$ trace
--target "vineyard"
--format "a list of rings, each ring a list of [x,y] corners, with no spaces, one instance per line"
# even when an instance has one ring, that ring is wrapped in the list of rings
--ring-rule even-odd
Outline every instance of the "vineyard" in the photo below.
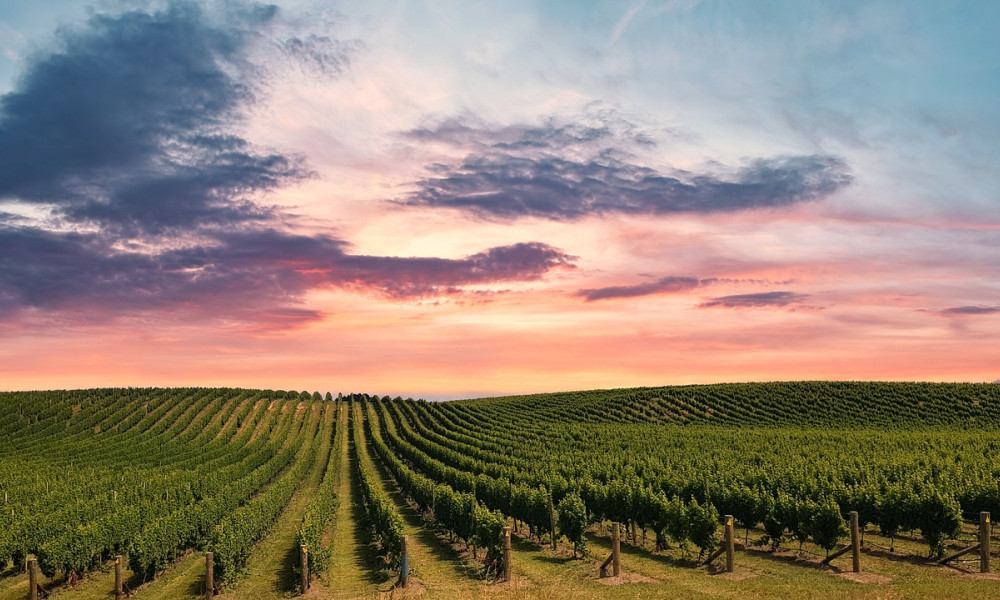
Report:
[[[484,598],[897,597],[902,598],[995,597],[1000,594],[1000,576],[980,572],[979,542],[1000,551],[1000,539],[990,544],[992,524],[979,532],[980,513],[1000,514],[1000,384],[798,382],[624,389],[440,402],[352,394],[236,389],[114,389],[0,393],[0,600],[56,596],[74,599],[127,598],[275,598],[299,595],[317,598]],[[848,543],[851,512],[860,528],[860,573],[850,569],[851,558],[823,561]],[[736,528],[735,568],[715,558],[721,550],[726,514]],[[611,556],[619,526],[621,574],[603,578],[601,565]],[[971,552],[943,566],[938,560],[965,549]]]

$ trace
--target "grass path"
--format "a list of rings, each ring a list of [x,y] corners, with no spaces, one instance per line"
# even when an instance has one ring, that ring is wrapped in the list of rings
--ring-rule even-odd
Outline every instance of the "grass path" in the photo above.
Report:
[[[325,578],[326,588],[325,598],[340,600],[377,597],[379,585],[387,582],[391,576],[378,568],[379,560],[372,547],[370,536],[362,525],[363,511],[355,474],[350,460],[355,456],[353,437],[348,430],[350,417],[347,402],[342,402],[338,419],[338,427],[345,427],[339,447],[335,449],[340,458],[337,467],[336,491],[339,503],[329,536],[331,555]]]
[[[321,446],[307,477],[281,513],[267,536],[257,544],[246,566],[246,576],[240,579],[231,589],[227,589],[222,596],[251,600],[268,600],[295,596],[298,592],[298,580],[293,571],[294,566],[299,559],[299,551],[296,541],[296,536],[309,502],[318,490],[324,474],[332,444],[333,424],[336,417],[333,410],[326,410],[324,416],[324,422],[321,432]]]
[[[105,567],[108,571],[100,570],[88,573],[86,578],[68,592],[74,600],[78,598],[82,600],[102,600],[108,598],[113,598],[114,574],[109,565]],[[22,572],[18,574],[7,576],[0,580],[0,600],[24,600],[28,597],[29,581],[28,576]],[[65,578],[61,573],[52,579],[46,577],[39,572],[39,583],[44,590],[59,591],[65,582]],[[125,577],[131,576],[130,572],[125,572]]]
[[[204,552],[194,552],[180,558],[157,579],[138,591],[135,597],[141,600],[196,600],[204,597],[206,564]]]
[[[434,532],[413,507],[407,503],[398,487],[380,461],[373,460],[373,450],[366,444],[359,454],[359,459],[370,462],[381,479],[381,484],[395,504],[403,519],[404,533],[409,539],[410,577],[412,589],[408,595],[420,595],[427,598],[467,598],[481,596],[485,585],[482,581],[476,565],[464,560],[461,554]],[[407,597],[403,590],[397,590],[397,597]],[[354,414],[360,418],[360,411]],[[356,426],[362,426],[359,420]]]

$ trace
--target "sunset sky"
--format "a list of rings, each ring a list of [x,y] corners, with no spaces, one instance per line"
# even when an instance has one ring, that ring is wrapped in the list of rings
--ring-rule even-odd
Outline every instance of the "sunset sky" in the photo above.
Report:
[[[497,394],[666,384],[807,379],[993,381],[1000,372],[1000,2],[642,0],[635,2],[382,0],[246,2],[148,2],[141,0],[3,0],[0,17],[0,389],[199,385],[377,393],[438,399]]]

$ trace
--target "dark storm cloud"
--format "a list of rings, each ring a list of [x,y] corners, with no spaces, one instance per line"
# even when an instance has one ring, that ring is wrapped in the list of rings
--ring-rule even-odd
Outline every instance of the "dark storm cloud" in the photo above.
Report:
[[[428,167],[432,175],[415,183],[417,188],[401,203],[415,206],[448,207],[467,211],[483,217],[506,219],[533,217],[567,221],[604,213],[636,214],[713,213],[786,206],[821,199],[847,185],[851,180],[845,161],[829,155],[784,156],[753,159],[741,167],[720,173],[663,172],[637,163],[628,148],[653,145],[646,134],[620,119],[604,125],[574,125],[551,120],[540,127],[516,126],[503,128],[489,127],[473,119],[453,119],[434,126],[405,132],[407,139],[472,147],[460,164],[436,164]]]
[[[960,306],[943,309],[939,311],[939,314],[946,316],[968,316],[996,314],[1000,312],[1000,307],[996,306]]]
[[[9,316],[25,308],[76,312],[90,320],[102,320],[113,314],[153,310],[175,310],[235,320],[274,320],[277,324],[301,322],[319,314],[290,306],[310,289],[329,286],[348,287],[399,300],[459,293],[462,285],[535,280],[553,268],[573,268],[572,257],[544,244],[528,243],[494,248],[460,259],[350,255],[342,241],[322,236],[299,236],[275,230],[254,230],[221,234],[211,243],[155,253],[124,252],[112,247],[100,235],[48,232],[34,228],[0,229],[0,316]]]
[[[364,256],[349,254],[347,243],[330,237],[297,235],[281,228],[287,214],[260,202],[263,194],[311,175],[298,157],[260,148],[236,133],[266,69],[252,61],[254,44],[258,42],[315,69],[340,73],[348,64],[350,47],[320,35],[283,36],[281,41],[263,39],[278,10],[270,5],[227,3],[221,20],[192,3],[172,2],[163,11],[94,15],[84,26],[59,32],[59,46],[35,57],[22,74],[14,91],[0,98],[0,201],[15,202],[18,214],[0,211],[0,317],[8,319],[25,311],[56,313],[84,321],[101,320],[121,314],[181,312],[219,319],[251,321],[280,329],[321,317],[296,305],[314,287],[343,286],[402,300],[456,292],[463,285],[536,279],[552,268],[572,266],[572,258],[544,244],[532,243],[494,248],[460,259]]]
[[[810,296],[802,294],[786,291],[769,292],[748,294],[730,295],[714,298],[699,305],[699,308],[760,308],[783,307],[804,302]]]
[[[228,14],[227,26],[215,26],[196,4],[174,3],[160,13],[131,12],[113,16],[98,14],[83,28],[62,31],[59,49],[36,59],[21,76],[15,90],[0,99],[0,196],[55,207],[56,214],[77,222],[88,222],[135,231],[160,232],[169,228],[259,219],[267,213],[246,200],[248,196],[308,175],[297,158],[262,150],[228,131],[254,96],[245,76],[249,69],[245,57],[254,31],[274,18],[275,8],[254,5]]]
[[[588,302],[607,299],[636,297],[656,294],[684,292],[715,281],[714,279],[702,280],[695,277],[689,277],[667,276],[654,281],[635,285],[611,286],[599,288],[581,289],[575,295],[583,298]]]
[[[513,280],[522,281],[536,280],[550,270],[557,268],[574,268],[572,257],[553,247],[539,243],[521,243],[513,245],[493,248],[461,259],[377,257],[373,256],[346,256],[330,274],[331,279],[341,284],[350,284],[377,289],[389,296],[398,298],[417,297],[456,292],[461,285],[482,284]]]

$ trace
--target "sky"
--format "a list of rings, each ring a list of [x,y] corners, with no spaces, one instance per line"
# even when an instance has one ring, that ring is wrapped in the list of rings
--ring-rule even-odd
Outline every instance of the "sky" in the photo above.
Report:
[[[1000,73],[1000,3],[984,1],[612,1],[282,0],[273,5],[241,1],[4,0],[0,10],[0,390],[119,386],[226,386],[375,393],[435,399],[615,387],[800,379],[992,381],[1000,376]]]

